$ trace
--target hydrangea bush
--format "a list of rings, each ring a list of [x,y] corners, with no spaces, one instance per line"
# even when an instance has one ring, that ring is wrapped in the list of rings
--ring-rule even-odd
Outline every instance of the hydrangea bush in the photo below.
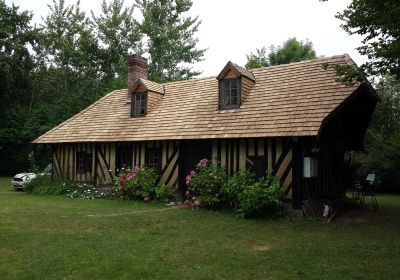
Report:
[[[186,184],[188,188],[185,195],[187,200],[184,202],[187,204],[191,204],[195,207],[205,206],[206,207],[215,207],[219,205],[222,200],[221,193],[220,191],[222,186],[226,179],[226,174],[225,170],[218,166],[217,162],[206,160],[208,159],[203,159],[196,165],[196,169],[191,171],[186,177]]]
[[[157,178],[157,174],[153,168],[136,166],[132,169],[128,168],[122,168],[119,173],[114,179],[114,184],[112,190],[116,195],[122,198],[131,199],[141,199],[146,202],[155,197],[155,190]]]

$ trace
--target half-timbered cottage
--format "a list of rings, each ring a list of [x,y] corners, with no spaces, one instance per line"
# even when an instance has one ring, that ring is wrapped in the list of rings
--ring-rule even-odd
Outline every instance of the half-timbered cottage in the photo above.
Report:
[[[217,159],[230,175],[241,169],[251,168],[259,177],[267,171],[280,178],[287,198],[292,200],[294,208],[299,208],[303,199],[311,197],[335,197],[344,193],[343,182],[344,155],[346,151],[360,149],[372,114],[378,99],[372,87],[367,82],[346,86],[338,82],[333,69],[322,65],[355,65],[348,55],[343,55],[251,70],[247,70],[229,61],[216,77],[204,78],[158,84],[147,79],[147,59],[133,55],[128,57],[128,89],[115,90],[82,111],[36,139],[34,143],[51,145],[53,152],[53,175],[74,181],[89,182],[99,185],[110,184],[117,169],[123,166],[147,165],[156,169],[159,175],[159,183],[173,186],[182,191],[185,187],[185,176],[201,158]]]

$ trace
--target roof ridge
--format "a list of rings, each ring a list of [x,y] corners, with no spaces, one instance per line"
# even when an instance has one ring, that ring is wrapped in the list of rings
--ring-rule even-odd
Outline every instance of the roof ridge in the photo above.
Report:
[[[111,95],[115,92],[117,91],[121,91],[121,89],[119,90],[114,90],[111,92],[110,92],[101,98],[94,102],[90,105],[74,115],[66,120],[40,136],[33,141],[31,142],[34,143],[38,141],[42,138],[46,136],[53,131],[59,128],[60,128],[76,118],[81,115],[95,106],[103,100]]]
[[[327,60],[343,57],[346,58],[346,56],[350,57],[349,56],[348,54],[343,54],[339,55],[335,55],[327,57],[320,57],[315,59],[305,60],[283,64],[268,66],[257,68],[251,69],[252,71],[255,70],[257,71],[262,70],[274,68],[279,68],[279,67],[303,64],[313,62]],[[352,60],[351,57],[350,60]]]

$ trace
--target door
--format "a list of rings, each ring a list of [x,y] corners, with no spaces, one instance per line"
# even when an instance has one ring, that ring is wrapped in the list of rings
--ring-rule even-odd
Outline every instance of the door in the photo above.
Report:
[[[190,171],[195,170],[197,164],[200,160],[205,159],[211,159],[212,153],[212,142],[208,140],[187,140],[181,141],[180,145],[179,172],[179,186],[180,194],[182,199],[184,198],[183,194],[186,189],[186,182],[185,178],[189,173]]]

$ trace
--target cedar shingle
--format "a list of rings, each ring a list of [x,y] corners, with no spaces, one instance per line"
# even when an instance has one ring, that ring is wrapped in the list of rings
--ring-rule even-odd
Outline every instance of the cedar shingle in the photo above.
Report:
[[[236,138],[251,137],[300,136],[316,136],[323,120],[342,102],[357,89],[358,85],[346,87],[335,80],[334,70],[324,70],[321,65],[325,63],[339,64],[354,63],[345,55],[257,69],[251,72],[235,64],[242,75],[250,75],[256,82],[239,109],[218,110],[218,81],[213,77],[159,84],[145,80],[141,81],[150,89],[164,94],[155,107],[143,118],[130,118],[130,107],[125,105],[127,90],[117,90],[110,93],[79,113],[38,138],[33,143],[90,142],[132,141],[178,139]]]

